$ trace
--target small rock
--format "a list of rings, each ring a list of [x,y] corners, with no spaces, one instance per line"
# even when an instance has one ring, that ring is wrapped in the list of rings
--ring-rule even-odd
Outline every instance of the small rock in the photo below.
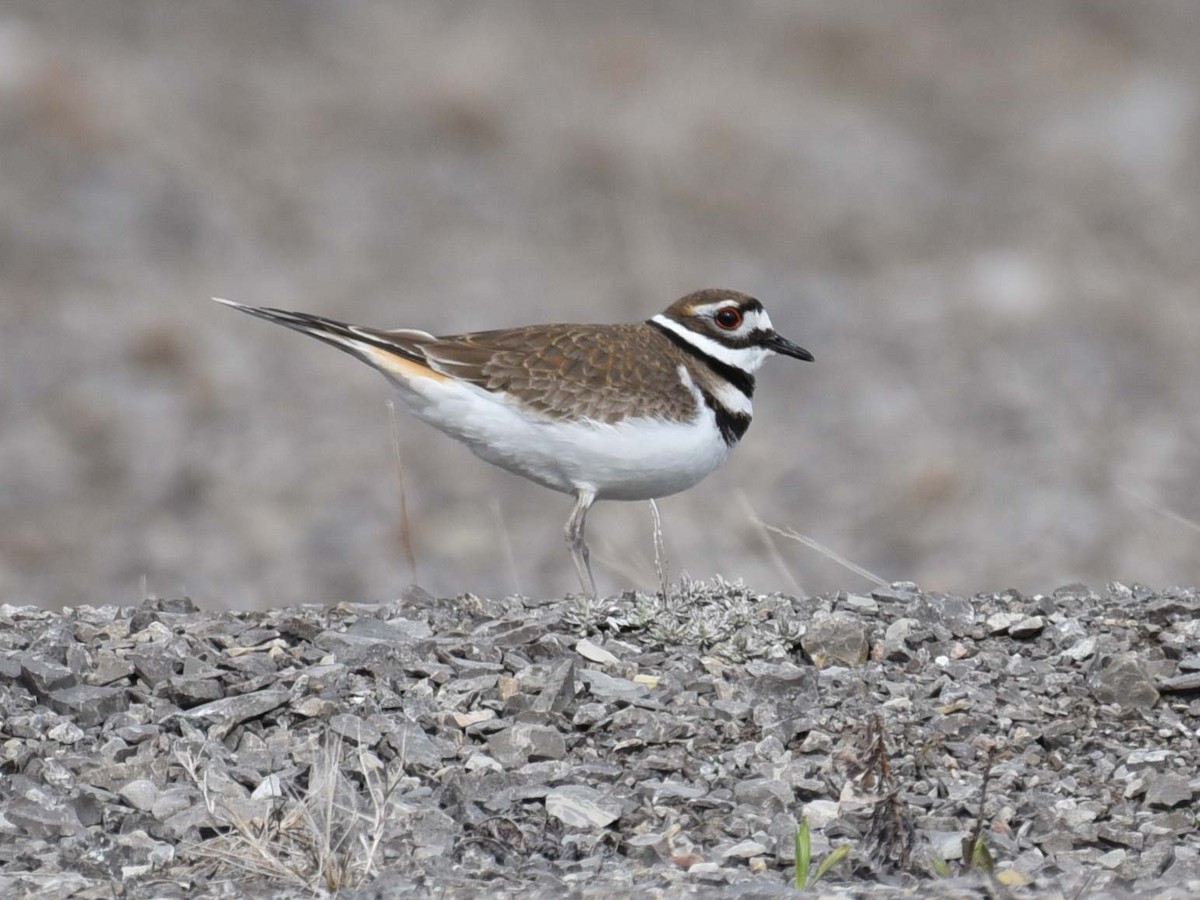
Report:
[[[870,630],[856,617],[844,614],[833,614],[814,620],[801,640],[801,647],[818,668],[825,668],[831,665],[854,667],[863,665],[867,660],[870,643]]]
[[[84,731],[72,722],[68,721],[63,721],[52,727],[47,733],[47,737],[59,743],[66,744],[74,744],[84,739],[85,735]]]
[[[1193,796],[1193,792],[1188,779],[1180,775],[1172,773],[1167,773],[1154,778],[1150,783],[1146,791],[1145,800],[1147,805],[1160,808],[1171,808],[1183,806],[1191,803]]]
[[[121,798],[132,807],[140,811],[149,812],[153,809],[160,793],[152,781],[145,779],[137,779],[123,786],[118,793]]]
[[[652,802],[656,804],[674,800],[694,800],[704,796],[708,793],[707,789],[699,786],[670,782],[664,783],[646,782],[641,787],[651,790]]]
[[[497,772],[503,772],[504,768],[499,762],[486,754],[481,752],[477,752],[470,755],[464,764],[464,769],[468,772],[490,771]]]
[[[1125,830],[1102,824],[1097,831],[1100,839],[1112,844],[1116,844],[1140,851],[1144,844],[1145,839],[1144,835],[1136,831]]]
[[[88,684],[97,684],[104,685],[116,682],[123,682],[127,678],[132,678],[134,673],[133,663],[125,659],[102,659],[88,674]]]
[[[73,687],[55,691],[49,696],[48,701],[51,707],[61,714],[72,716],[81,727],[88,728],[101,724],[110,716],[125,710],[129,707],[128,693],[123,689],[85,685],[77,685]]]
[[[461,824],[440,809],[418,809],[406,815],[406,824],[413,846],[417,848],[416,857],[437,859],[445,857],[462,834]],[[413,896],[408,891],[403,894],[389,894],[376,896]]]
[[[416,724],[406,723],[387,736],[387,743],[404,761],[405,768],[409,770],[422,769],[432,771],[441,767],[443,760],[456,757],[455,746],[448,740],[432,737]]]
[[[622,809],[619,801],[590,787],[579,785],[563,785],[552,790],[546,795],[545,802],[547,814],[557,818],[569,827],[580,828],[602,828],[609,825],[620,817]]]
[[[1195,819],[1193,813],[1189,810],[1175,810],[1169,813],[1162,813],[1154,816],[1147,822],[1143,823],[1140,827],[1148,836],[1178,836],[1186,834],[1195,834]]]
[[[935,858],[948,862],[959,860],[963,855],[963,836],[961,832],[936,831],[925,833]]]
[[[563,759],[566,754],[565,741],[561,733],[552,727],[522,723],[518,723],[506,729],[489,735],[487,741],[489,751],[493,757],[508,768],[518,767],[534,759]]]
[[[852,594],[848,594],[845,599],[844,604],[848,609],[858,614],[863,614],[872,615],[878,613],[879,609],[878,603],[875,598]]]
[[[803,818],[807,820],[812,830],[822,830],[830,823],[840,818],[840,803],[835,801],[814,800],[805,804],[803,810]]]
[[[1150,768],[1160,771],[1164,769],[1172,756],[1168,751],[1159,749],[1138,749],[1130,752],[1125,759],[1125,764],[1131,768]]]
[[[1189,672],[1189,673],[1164,679],[1160,682],[1159,687],[1161,691],[1182,693],[1196,691],[1200,691],[1200,672]]]
[[[668,854],[669,844],[665,836],[660,833],[647,832],[630,836],[624,842],[628,855],[637,862],[643,865],[649,865],[663,860]]]
[[[186,709],[205,703],[221,699],[224,695],[221,683],[217,678],[199,678],[184,676],[173,676],[167,679],[167,695],[180,707]]]
[[[216,733],[222,736],[238,724],[265,714],[287,703],[290,698],[290,692],[282,690],[264,690],[247,694],[231,696],[196,707],[182,713],[183,717],[203,719],[213,724]]]
[[[456,713],[452,714],[452,720],[457,727],[464,730],[479,723],[493,720],[497,718],[497,714],[494,710],[488,709],[478,709],[473,711],[465,713]]]
[[[262,780],[256,788],[251,792],[251,799],[258,801],[271,798],[279,798],[284,796],[283,782],[278,773],[270,775]]]
[[[877,588],[871,592],[871,596],[882,602],[895,603],[907,602],[913,599],[913,595],[919,592],[919,586],[913,582],[895,582],[887,587]]]
[[[988,617],[986,623],[989,633],[994,634],[999,634],[1008,633],[1011,627],[1022,621],[1026,617],[1024,613],[1014,612],[998,612]]]
[[[541,713],[565,713],[576,700],[575,677],[575,665],[573,660],[567,659],[558,663],[547,678],[544,686],[531,705],[531,711]]]
[[[800,753],[819,753],[824,754],[829,752],[832,748],[833,744],[833,740],[831,736],[823,732],[817,730],[809,731],[799,749]]]
[[[491,639],[497,647],[512,648],[535,642],[545,635],[547,631],[557,620],[559,616],[553,616],[525,623],[504,629],[491,635]]]
[[[1082,805],[1073,799],[1065,799],[1054,802],[1053,807],[1056,814],[1064,824],[1073,830],[1077,830],[1095,821],[1099,815],[1099,810],[1090,805]]]
[[[521,694],[522,691],[520,681],[511,675],[503,674],[497,676],[497,690],[499,699],[506,701]]]
[[[997,881],[1006,887],[1013,888],[1026,887],[1034,883],[1034,878],[1018,869],[1014,868],[1008,868],[997,871],[995,875]]]
[[[744,840],[717,852],[722,859],[750,859],[761,856],[767,852],[767,848],[762,844],[753,840]]]
[[[587,727],[595,725],[608,718],[608,709],[604,704],[596,702],[579,704],[572,719],[572,724],[577,727]]]
[[[969,599],[950,594],[931,594],[917,597],[915,602],[911,603],[907,611],[909,615],[930,626],[940,626],[949,631],[952,636],[961,637],[969,633],[975,624],[976,614],[974,606]],[[877,591],[874,596],[879,596]]]
[[[1043,632],[1045,625],[1045,621],[1042,616],[1031,616],[1021,618],[1019,621],[1009,627],[1008,632],[1013,638],[1020,639],[1027,639],[1035,637]]]
[[[1136,653],[1124,652],[1115,655],[1101,668],[1089,677],[1089,683],[1096,698],[1102,703],[1117,704],[1125,708],[1148,709],[1156,704],[1160,696],[1153,682]]]
[[[197,796],[193,802],[161,823],[161,827],[166,836],[169,836],[178,841],[186,840],[191,841],[197,840],[201,829],[227,828],[229,823],[222,821],[215,816]]]
[[[433,632],[427,623],[418,619],[410,619],[402,617],[393,617],[386,621],[370,618],[360,618],[345,632],[353,636],[385,641],[398,644],[405,644],[431,637]]]
[[[350,713],[341,713],[331,717],[329,721],[330,729],[343,738],[365,747],[373,747],[381,741],[383,736],[380,730],[358,716]]]
[[[727,699],[719,699],[712,702],[713,709],[720,714],[725,721],[738,721],[748,718],[752,710],[751,705],[742,701]]]
[[[1084,638],[1078,641],[1065,651],[1064,654],[1078,663],[1089,657],[1095,652],[1098,642],[1097,638],[1093,636]]]
[[[584,637],[575,646],[576,652],[590,661],[607,665],[619,665],[620,661],[615,655]]]
[[[315,696],[308,696],[290,703],[290,708],[298,714],[307,718],[328,718],[333,716],[340,707],[336,702]]]
[[[6,804],[4,815],[9,821],[33,837],[43,839],[67,837],[77,834],[83,830],[83,826],[72,806],[37,803],[26,800],[17,800]]]
[[[903,663],[909,660],[914,656],[909,644],[910,640],[920,625],[917,619],[903,617],[894,621],[887,627],[882,647],[882,657],[888,661]]]
[[[312,642],[314,646],[336,655],[338,661],[345,664],[365,663],[391,653],[398,647],[410,645],[433,636],[427,624],[417,621],[399,619],[386,622],[373,618],[361,618],[345,631],[327,630],[318,635]]]
[[[72,687],[78,682],[73,671],[67,667],[28,653],[20,659],[21,679],[29,689],[40,696],[45,696],[54,691]]]
[[[892,622],[887,628],[885,632],[885,641],[902,644],[907,641],[920,624],[917,619],[906,617],[901,617]]]
[[[152,816],[159,821],[164,821],[200,802],[198,792],[192,788],[176,787],[169,787],[158,793],[150,811]]]
[[[651,690],[646,686],[627,679],[615,677],[599,671],[590,669],[581,669],[578,673],[580,680],[588,686],[590,692],[596,699],[609,702],[618,701],[628,702],[646,696]]]
[[[151,687],[155,687],[161,682],[165,681],[175,673],[176,660],[166,654],[145,649],[130,652],[125,659],[133,666],[138,678]]]

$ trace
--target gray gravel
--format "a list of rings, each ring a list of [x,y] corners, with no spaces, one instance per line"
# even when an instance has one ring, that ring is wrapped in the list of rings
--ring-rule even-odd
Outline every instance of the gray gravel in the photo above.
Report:
[[[303,896],[339,888],[344,896],[791,896],[797,825],[807,819],[817,862],[843,844],[851,851],[818,885],[813,895],[1193,897],[1200,891],[1200,838],[1198,832],[1200,596],[1193,590],[1066,586],[1050,595],[925,593],[905,582],[865,595],[839,593],[807,598],[757,594],[740,584],[684,582],[669,599],[633,593],[598,601],[434,597],[415,587],[394,603],[282,608],[264,612],[203,612],[187,600],[150,600],[136,608],[0,609],[0,895],[57,897]]]

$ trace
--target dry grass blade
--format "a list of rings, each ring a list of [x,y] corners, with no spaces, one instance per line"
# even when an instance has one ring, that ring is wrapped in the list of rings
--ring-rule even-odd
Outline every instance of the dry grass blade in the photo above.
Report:
[[[893,789],[893,779],[886,741],[886,733],[881,716],[875,714],[868,718],[862,735],[851,749],[839,753],[838,758],[843,765],[847,774],[861,790],[868,793],[883,794]]]
[[[964,862],[967,869],[977,868],[991,875],[994,867],[993,860],[984,840],[985,811],[988,790],[993,771],[995,756],[995,747],[989,747],[986,754],[984,771],[981,782],[979,804],[975,824],[971,835],[962,841]]]
[[[868,829],[863,841],[863,853],[877,868],[910,871],[912,867],[912,858],[917,836],[917,830],[908,806],[901,797],[899,788],[894,788],[875,804]]]
[[[1200,522],[1197,522],[1155,502],[1149,498],[1125,486],[1117,488],[1123,493],[1139,502],[1151,510],[1180,525],[1200,533]]]
[[[649,499],[653,525],[654,560],[655,569],[663,599],[667,601],[670,597],[669,563],[667,560],[661,519],[657,505],[654,499]]]
[[[862,851],[866,859],[878,870],[910,871],[917,833],[911,812],[902,795],[902,786],[898,783],[889,759],[886,730],[881,716],[874,714],[867,719],[862,735],[853,747],[838,755],[846,773],[860,790],[875,795],[870,823],[862,844]]]
[[[790,586],[794,594],[798,596],[804,596],[803,588],[786,564],[768,529],[759,518],[756,511],[744,491],[738,490],[737,494],[738,500],[748,518],[756,527],[759,538],[762,545],[773,565],[781,576]]]
[[[862,567],[857,565],[816,541],[791,529],[784,529],[770,525],[756,518],[752,520],[769,532],[799,543],[819,553],[827,558],[880,587],[888,587],[890,583]]]
[[[223,834],[187,848],[191,856],[216,864],[216,869],[259,876],[308,890],[336,891],[361,885],[378,873],[376,860],[382,839],[388,829],[391,796],[399,783],[398,776],[378,774],[388,767],[360,746],[356,760],[366,794],[343,771],[343,745],[340,739],[327,736],[311,765],[305,791],[281,791],[270,798],[272,806],[267,814],[250,820],[211,790],[206,772],[197,753],[180,752],[176,758],[199,789],[207,810],[224,824]]]
[[[489,505],[497,526],[505,556],[506,562],[515,593],[519,595],[523,594],[520,575],[516,557],[500,502],[498,498],[493,497],[490,501]]]
[[[620,547],[612,540],[603,535],[599,535],[589,541],[592,553],[593,564],[600,566],[631,584],[643,584],[652,579],[652,565],[650,560],[638,551],[630,552]]]
[[[395,458],[400,497],[401,511],[401,540],[409,570],[411,583],[418,584],[418,579],[416,561],[413,545],[410,518],[408,513],[407,496],[405,486],[396,412],[394,403],[390,398],[387,402],[390,415],[393,450]]]

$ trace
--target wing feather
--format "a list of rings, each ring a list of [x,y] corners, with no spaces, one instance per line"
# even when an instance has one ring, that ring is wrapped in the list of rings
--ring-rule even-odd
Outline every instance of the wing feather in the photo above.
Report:
[[[695,399],[677,375],[679,360],[673,352],[664,354],[662,343],[651,330],[641,323],[628,325],[550,325],[447,336],[419,345],[427,364],[437,372],[469,382],[489,392],[504,393],[524,407],[551,418],[568,417],[608,422],[647,415],[686,418],[695,413]],[[647,408],[646,397],[652,397],[652,404]]]

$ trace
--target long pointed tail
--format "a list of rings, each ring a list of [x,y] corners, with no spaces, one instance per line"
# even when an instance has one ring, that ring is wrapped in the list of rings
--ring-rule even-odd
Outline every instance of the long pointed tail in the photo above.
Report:
[[[213,297],[214,301],[267,321],[276,323],[310,336],[350,354],[392,377],[409,378],[415,375],[443,377],[429,369],[425,355],[420,350],[420,343],[434,339],[432,335],[418,331],[403,331],[389,332],[365,328],[310,314],[270,308],[251,307],[226,299]]]

